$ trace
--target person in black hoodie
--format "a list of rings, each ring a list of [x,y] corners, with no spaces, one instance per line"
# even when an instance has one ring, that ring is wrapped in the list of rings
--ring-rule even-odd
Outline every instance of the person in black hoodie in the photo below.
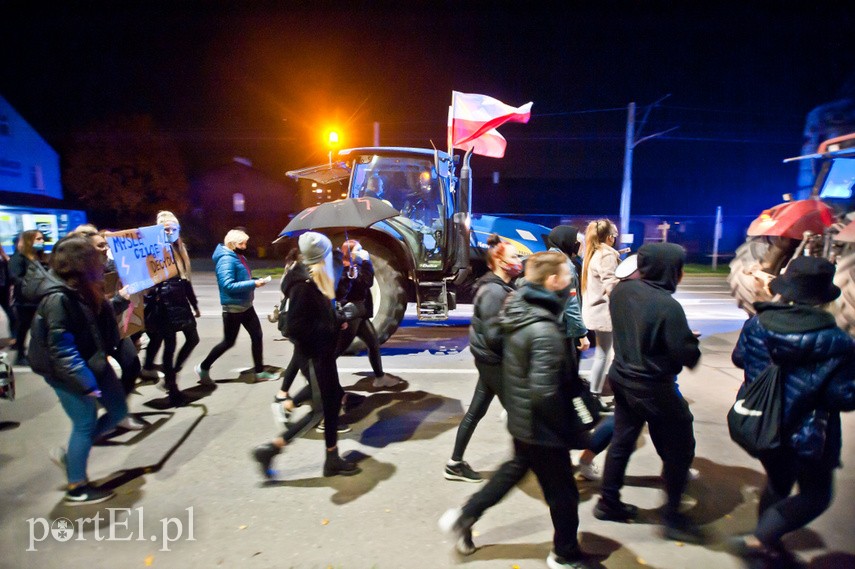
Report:
[[[622,281],[613,288],[609,307],[613,324],[615,355],[608,376],[615,394],[615,429],[604,467],[601,497],[594,511],[595,518],[625,522],[637,516],[637,508],[620,500],[626,467],[642,429],[646,422],[653,443],[663,462],[663,475],[667,497],[663,518],[666,538],[694,542],[702,540],[700,529],[687,517],[679,512],[681,497],[686,485],[694,453],[693,416],[676,383],[677,374],[685,367],[692,368],[699,362],[700,354],[698,338],[689,327],[682,307],[672,296],[682,278],[685,252],[679,245],[665,243],[643,245],[638,252],[639,279]]]
[[[304,261],[295,265],[286,276],[282,286],[289,304],[287,327],[288,336],[306,360],[312,401],[312,413],[292,424],[278,437],[253,449],[252,456],[258,462],[265,477],[270,478],[275,474],[271,469],[272,460],[288,442],[315,426],[323,419],[326,454],[323,470],[324,476],[359,474],[360,470],[357,465],[341,458],[337,448],[338,415],[342,405],[344,394],[339,382],[335,359],[335,350],[341,324],[335,309],[335,278],[331,243],[325,235],[308,231],[299,237],[299,246]]]
[[[127,412],[124,392],[107,357],[118,343],[119,333],[110,303],[104,298],[103,267],[100,254],[85,237],[69,236],[55,244],[51,260],[51,270],[39,283],[37,292],[40,302],[33,322],[30,354],[32,370],[43,376],[56,393],[64,410],[72,422],[72,430],[67,449],[52,450],[52,459],[66,470],[68,484],[64,501],[71,505],[97,503],[113,497],[112,492],[92,486],[87,479],[86,466],[93,441],[114,428]],[[106,413],[97,418],[97,402],[103,406]]]
[[[487,263],[490,271],[477,280],[473,315],[469,332],[470,348],[479,374],[473,397],[468,409],[458,428],[453,452],[444,469],[445,479],[479,483],[483,480],[482,476],[471,468],[463,459],[464,452],[478,423],[485,415],[494,397],[500,395],[502,376],[501,355],[494,352],[488,344],[487,335],[488,322],[499,314],[507,297],[515,288],[513,281],[522,271],[522,264],[515,246],[507,242],[503,242],[497,234],[493,234],[488,238]]]
[[[529,470],[534,471],[549,507],[554,529],[554,548],[546,559],[549,569],[589,567],[577,540],[579,494],[574,479],[568,449],[586,447],[589,437],[575,429],[570,411],[573,399],[566,369],[565,335],[562,320],[565,303],[563,292],[570,284],[570,273],[566,255],[558,252],[539,252],[527,258],[525,272],[526,283],[510,295],[500,317],[501,327],[504,333],[502,363],[503,376],[502,393],[508,416],[507,426],[513,438],[514,457],[503,465],[484,487],[469,499],[463,507],[448,510],[439,520],[439,529],[456,535],[458,552],[472,553],[471,528],[486,509],[497,503],[505,494],[509,480],[518,481]]]

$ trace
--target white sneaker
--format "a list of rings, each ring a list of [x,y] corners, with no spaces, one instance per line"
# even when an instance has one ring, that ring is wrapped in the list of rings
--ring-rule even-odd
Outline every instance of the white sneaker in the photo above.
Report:
[[[144,422],[130,414],[129,414],[117,424],[117,426],[130,431],[140,431],[144,429],[148,424]]]
[[[691,480],[697,480],[700,478],[700,474],[699,470],[694,468],[690,468],[689,470],[688,479]]]
[[[592,463],[588,464],[580,463],[577,468],[577,473],[583,478],[589,481],[596,481],[601,480],[602,476],[600,469],[596,465]]]
[[[283,407],[284,402],[275,401],[271,403],[271,408],[276,425],[281,428],[282,426],[287,424],[290,420],[291,412]]]
[[[396,377],[387,374],[382,375],[384,376],[376,377],[373,381],[373,388],[388,388],[398,386],[404,382],[400,379]]]

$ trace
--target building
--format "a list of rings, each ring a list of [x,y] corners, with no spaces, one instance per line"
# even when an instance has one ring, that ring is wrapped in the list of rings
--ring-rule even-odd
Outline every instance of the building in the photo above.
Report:
[[[0,96],[0,241],[7,253],[13,253],[15,237],[22,231],[30,229],[40,229],[46,238],[46,246],[49,252],[55,242],[78,225],[86,222],[85,212],[66,209],[62,188],[59,156],[48,144],[15,110],[6,99]]]
[[[270,244],[289,221],[289,216],[299,210],[298,199],[294,192],[282,181],[277,180],[254,168],[248,159],[237,157],[229,163],[203,174],[191,182],[190,193],[193,206],[191,220],[194,227],[185,228],[196,234],[199,244],[208,247],[220,242],[229,229],[240,226],[245,227],[250,236],[249,249],[260,257],[267,256],[271,251]]]

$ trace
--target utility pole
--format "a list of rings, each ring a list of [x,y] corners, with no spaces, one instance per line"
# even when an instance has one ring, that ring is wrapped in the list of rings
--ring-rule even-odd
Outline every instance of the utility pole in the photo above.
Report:
[[[380,147],[380,122],[376,120],[373,124],[373,147]]]
[[[629,234],[629,227],[631,204],[632,182],[632,164],[634,148],[644,141],[661,136],[678,128],[677,126],[645,137],[636,139],[635,126],[635,115],[636,105],[632,101],[628,106],[625,146],[625,157],[623,179],[620,206],[620,233],[622,238]],[[671,95],[669,94],[647,106],[638,131],[639,137],[652,109]]]
[[[634,137],[635,109],[636,107],[634,102],[630,102],[628,106],[625,146],[625,155],[622,190],[620,204],[620,234],[621,238],[629,234],[630,207],[632,187],[632,166],[633,152],[635,144]]]

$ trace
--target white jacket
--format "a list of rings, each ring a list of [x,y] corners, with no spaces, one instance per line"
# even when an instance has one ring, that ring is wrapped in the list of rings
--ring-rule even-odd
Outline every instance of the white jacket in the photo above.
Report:
[[[609,312],[608,295],[619,281],[614,272],[620,261],[618,252],[614,248],[602,243],[592,256],[588,264],[583,270],[587,271],[586,289],[582,293],[583,302],[582,311],[582,317],[585,324],[590,330],[612,332],[612,324]]]

